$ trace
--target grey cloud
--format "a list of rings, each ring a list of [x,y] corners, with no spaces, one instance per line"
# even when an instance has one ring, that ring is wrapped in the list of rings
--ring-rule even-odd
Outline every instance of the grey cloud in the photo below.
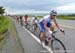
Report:
[[[32,9],[36,11],[36,10],[39,11],[47,11],[55,8],[59,6],[62,6],[69,3],[75,2],[75,0],[65,0],[61,2],[60,0],[1,0],[0,3],[0,5],[2,5],[7,8],[11,8],[17,10],[27,10],[25,9],[29,10],[27,9]],[[12,10],[11,9],[11,11],[12,11]]]

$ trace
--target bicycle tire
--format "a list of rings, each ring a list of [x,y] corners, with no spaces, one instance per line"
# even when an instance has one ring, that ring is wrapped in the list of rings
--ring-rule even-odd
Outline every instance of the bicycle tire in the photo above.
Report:
[[[31,24],[27,23],[26,27],[29,31],[30,26],[30,25]]]
[[[23,23],[21,21],[20,25],[23,26]]]
[[[42,41],[41,36],[41,32],[40,30],[39,37],[41,43]]]
[[[54,41],[56,41],[60,43],[63,48],[64,52],[64,53],[68,53],[66,51],[66,49],[64,45],[59,39],[55,38],[53,38],[55,39],[51,41],[51,46],[52,50],[54,50],[53,45]],[[53,53],[55,53],[54,51]]]

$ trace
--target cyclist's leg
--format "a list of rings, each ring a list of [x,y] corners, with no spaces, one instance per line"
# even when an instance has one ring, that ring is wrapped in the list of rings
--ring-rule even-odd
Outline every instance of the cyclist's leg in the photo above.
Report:
[[[46,37],[46,31],[44,27],[45,26],[41,27],[41,39],[40,39],[43,47],[47,46],[46,45],[45,43]]]
[[[34,23],[33,25],[34,29],[34,34],[37,35],[37,26],[36,25],[38,24]]]
[[[22,20],[20,18],[20,23],[22,27]]]
[[[41,41],[44,42],[45,42],[46,34],[46,32],[41,32]]]
[[[27,20],[25,20],[25,27],[27,24]]]
[[[40,38],[41,36],[41,41],[44,42],[45,40],[46,35],[46,31],[43,24],[41,22],[40,24],[40,28],[41,34]]]
[[[46,33],[46,37],[47,37],[45,41],[45,45],[48,46],[48,45],[51,41],[51,37],[52,31],[50,30],[48,31]],[[50,27],[53,25],[51,23],[47,23],[47,27],[50,29]]]
[[[38,24],[36,22],[36,32],[38,32]]]
[[[35,31],[36,29],[36,24],[33,20],[33,27]]]
[[[35,32],[37,29],[37,24],[35,22],[34,27],[35,25]]]
[[[54,31],[55,27],[55,24],[53,23],[51,23],[50,30],[53,31]]]
[[[32,21],[32,27],[34,31],[35,26],[34,28],[34,23]]]
[[[19,25],[20,23],[20,17],[19,19]]]

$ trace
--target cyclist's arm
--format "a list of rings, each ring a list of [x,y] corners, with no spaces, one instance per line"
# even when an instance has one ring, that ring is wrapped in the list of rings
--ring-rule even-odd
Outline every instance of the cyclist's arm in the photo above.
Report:
[[[61,27],[58,23],[56,19],[57,18],[53,19],[55,24],[59,30]]]
[[[50,29],[47,27],[47,23],[44,19],[44,26],[47,31]]]

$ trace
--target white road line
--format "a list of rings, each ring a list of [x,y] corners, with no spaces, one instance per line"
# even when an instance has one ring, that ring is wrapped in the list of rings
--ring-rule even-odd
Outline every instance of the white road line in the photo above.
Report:
[[[37,42],[41,44],[41,42],[36,36],[32,34],[29,30],[25,29],[25,27],[23,27],[25,31],[27,31]],[[50,53],[54,53],[53,52],[50,47],[47,46],[46,48]]]

